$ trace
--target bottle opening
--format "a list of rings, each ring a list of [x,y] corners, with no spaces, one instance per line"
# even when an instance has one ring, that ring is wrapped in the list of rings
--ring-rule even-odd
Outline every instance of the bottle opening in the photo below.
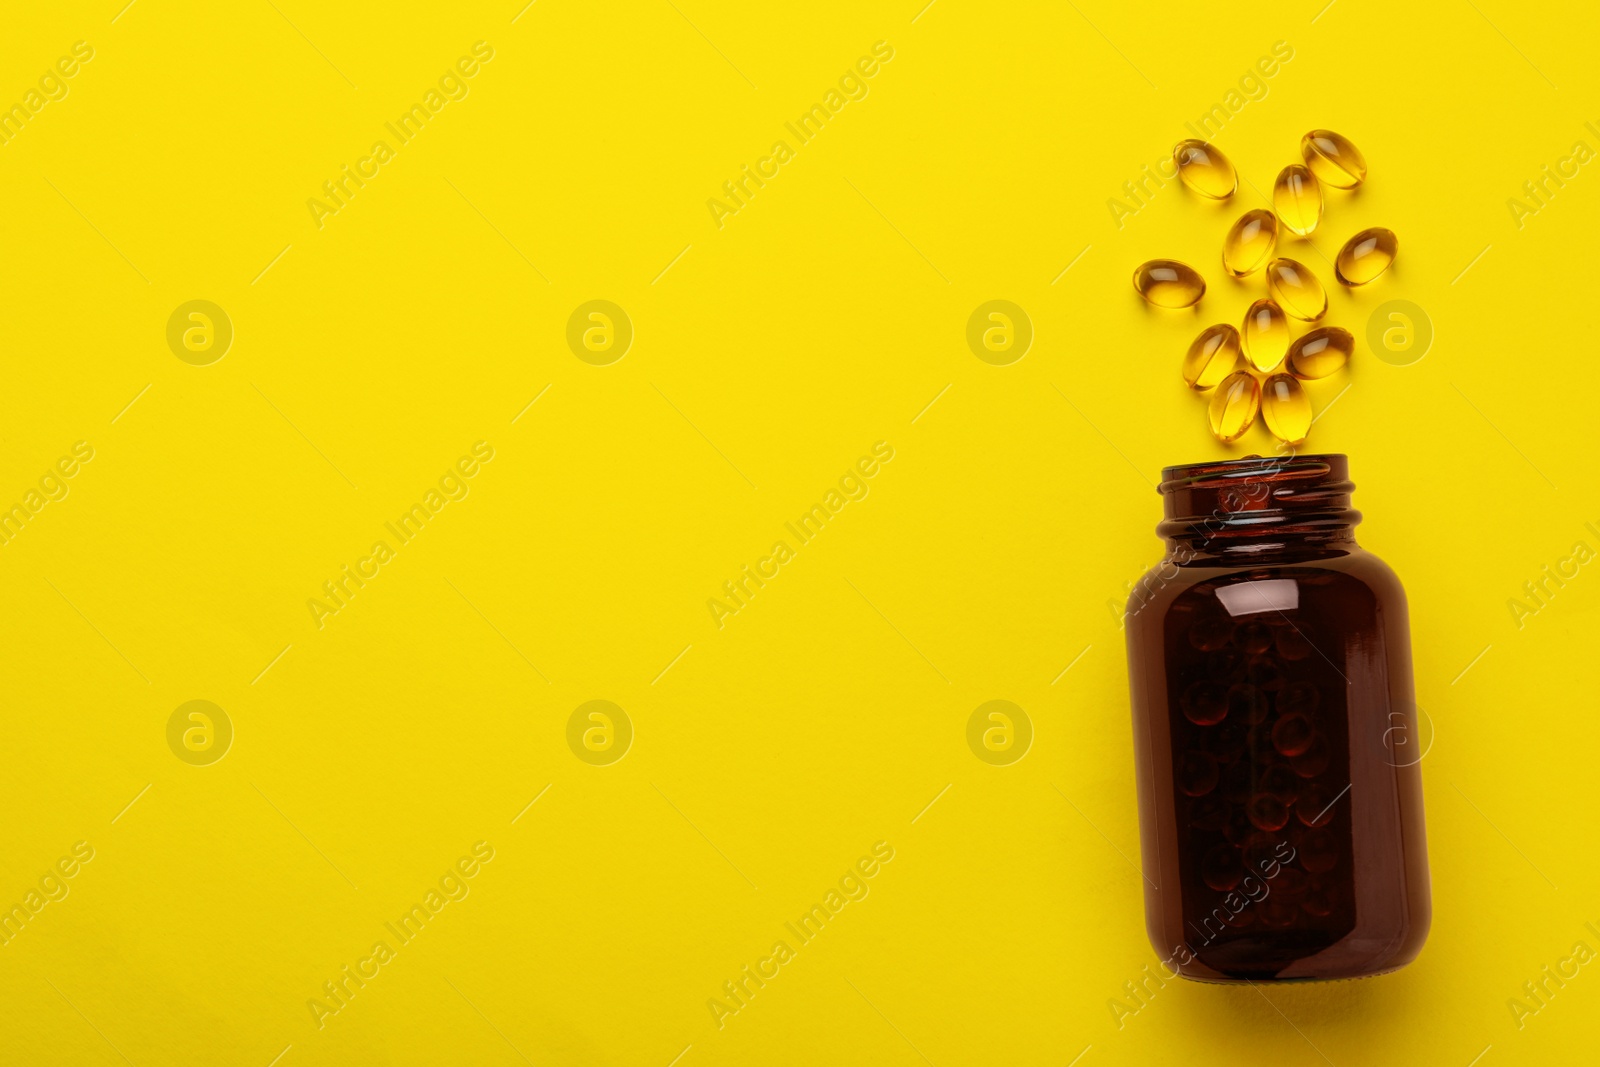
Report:
[[[1352,529],[1362,516],[1350,506],[1353,484],[1349,479],[1347,457],[1341,453],[1266,457],[1254,455],[1239,459],[1166,467],[1158,490],[1164,501],[1164,519],[1157,529],[1158,535],[1200,553],[1258,552],[1292,543],[1352,541]]]

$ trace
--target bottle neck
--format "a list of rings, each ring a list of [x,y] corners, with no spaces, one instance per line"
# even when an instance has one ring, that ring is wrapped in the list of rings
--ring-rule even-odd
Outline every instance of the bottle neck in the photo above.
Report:
[[[1165,511],[1157,532],[1168,544],[1169,557],[1181,563],[1241,563],[1309,559],[1342,554],[1356,548],[1353,529],[1362,516],[1350,506],[1353,483],[1349,480],[1347,458],[1341,453],[1274,457],[1251,456],[1242,459],[1165,468],[1160,488]]]

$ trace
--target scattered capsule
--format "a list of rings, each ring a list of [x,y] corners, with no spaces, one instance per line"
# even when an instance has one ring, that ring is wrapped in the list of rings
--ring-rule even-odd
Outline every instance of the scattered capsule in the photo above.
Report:
[[[1287,317],[1281,307],[1271,299],[1263,298],[1251,304],[1245,315],[1243,334],[1243,349],[1252,366],[1262,373],[1273,371],[1283,361],[1290,346],[1290,334]]]
[[[1192,306],[1200,300],[1206,289],[1203,278],[1191,266],[1175,260],[1158,259],[1142,263],[1133,274],[1133,287],[1149,302],[1161,307],[1179,309]]]
[[[1354,338],[1350,332],[1340,327],[1322,327],[1310,331],[1295,340],[1289,349],[1286,370],[1296,378],[1310,380],[1326,377],[1346,364],[1354,350]]]
[[[1307,165],[1320,181],[1339,189],[1349,189],[1361,184],[1366,175],[1366,161],[1354,144],[1338,133],[1328,130],[1312,130],[1303,136],[1301,142],[1301,154]]]
[[[1214,146],[1202,140],[1188,139],[1174,145],[1173,156],[1179,177],[1185,185],[1198,194],[1211,199],[1223,200],[1231,197],[1237,187],[1237,176],[1233,164]]]
[[[1208,327],[1191,344],[1183,363],[1182,373],[1185,381],[1191,388],[1204,391],[1211,388],[1236,369],[1240,356],[1240,335],[1231,324],[1220,323]]]
[[[1299,380],[1288,374],[1274,374],[1262,384],[1260,402],[1262,415],[1270,431],[1283,442],[1294,444],[1303,441],[1309,432],[1312,419],[1311,405]]]
[[[1300,236],[1307,236],[1315,230],[1322,216],[1323,200],[1319,182],[1307,167],[1292,163],[1281,170],[1274,183],[1273,202],[1277,216],[1285,228]]]
[[[1264,209],[1253,209],[1236,220],[1225,237],[1223,248],[1223,263],[1229,274],[1237,278],[1244,277],[1262,268],[1271,258],[1276,245],[1278,226],[1278,220],[1271,211]]]
[[[1339,251],[1335,261],[1335,275],[1342,284],[1353,287],[1367,284],[1385,272],[1395,259],[1398,247],[1397,235],[1385,228],[1375,227],[1359,232],[1346,241]]]
[[[1260,405],[1261,391],[1256,379],[1247,371],[1236,371],[1221,382],[1214,392],[1209,408],[1210,429],[1220,441],[1231,442],[1242,436],[1254,422]]]
[[[1312,272],[1297,261],[1282,256],[1271,261],[1267,269],[1270,292],[1277,303],[1291,316],[1306,321],[1315,321],[1325,314],[1328,302],[1325,290]]]

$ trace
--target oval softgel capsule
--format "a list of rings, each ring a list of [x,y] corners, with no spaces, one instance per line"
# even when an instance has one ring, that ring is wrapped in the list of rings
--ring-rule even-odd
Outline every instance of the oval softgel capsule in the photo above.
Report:
[[[1242,436],[1254,422],[1260,406],[1261,390],[1259,383],[1248,371],[1237,371],[1225,378],[1217,387],[1209,404],[1208,413],[1210,427],[1214,435],[1223,442],[1231,442]]]
[[[1397,256],[1398,240],[1393,231],[1379,226],[1360,231],[1345,242],[1336,256],[1335,272],[1339,282],[1348,287],[1357,287],[1371,282],[1388,270]]]
[[[1304,321],[1315,321],[1325,314],[1328,304],[1326,291],[1312,272],[1300,262],[1284,257],[1273,259],[1267,269],[1269,286],[1273,299],[1290,315]]]
[[[1178,142],[1172,149],[1179,179],[1194,192],[1209,199],[1224,200],[1232,196],[1237,187],[1237,173],[1231,161],[1214,146],[1205,141],[1192,139]]]
[[[1280,171],[1274,183],[1273,200],[1275,212],[1285,228],[1299,236],[1308,236],[1318,227],[1323,210],[1323,198],[1318,180],[1305,165],[1291,164]]]
[[[1333,374],[1347,363],[1354,350],[1354,336],[1347,330],[1333,325],[1311,330],[1294,341],[1287,354],[1286,370],[1298,379],[1315,380]]]
[[[1230,275],[1236,278],[1243,278],[1263,268],[1272,258],[1276,246],[1278,231],[1278,220],[1271,210],[1255,209],[1247,212],[1234,222],[1225,236],[1222,253],[1223,265]]]
[[[1191,343],[1183,363],[1182,374],[1187,385],[1193,389],[1203,391],[1214,387],[1237,368],[1240,358],[1240,334],[1230,323],[1218,323],[1207,328]]]
[[[1205,293],[1205,281],[1194,268],[1177,260],[1156,259],[1140,264],[1133,274],[1133,287],[1148,302],[1157,306],[1176,309],[1190,307],[1197,303]]]
[[[1306,164],[1320,181],[1335,188],[1350,189],[1360,185],[1366,177],[1367,165],[1363,155],[1350,140],[1331,130],[1317,129],[1306,133],[1301,140],[1301,154]]]

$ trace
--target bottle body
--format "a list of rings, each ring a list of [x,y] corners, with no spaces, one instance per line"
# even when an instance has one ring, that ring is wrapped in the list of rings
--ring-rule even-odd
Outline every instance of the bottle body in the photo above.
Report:
[[[1431,914],[1406,601],[1398,579],[1386,565],[1356,545],[1348,530],[1359,516],[1314,487],[1343,483],[1343,457],[1309,457],[1339,460],[1334,473],[1305,463],[1227,484],[1218,498],[1190,484],[1179,489],[1172,550],[1134,593],[1126,618],[1148,932],[1168,966],[1187,977],[1215,981],[1353,978],[1391,971],[1415,958],[1426,936]],[[1195,502],[1215,500],[1209,534],[1193,539]],[[1265,484],[1258,507],[1245,506],[1240,489]],[[1199,476],[1215,480],[1218,463]]]

